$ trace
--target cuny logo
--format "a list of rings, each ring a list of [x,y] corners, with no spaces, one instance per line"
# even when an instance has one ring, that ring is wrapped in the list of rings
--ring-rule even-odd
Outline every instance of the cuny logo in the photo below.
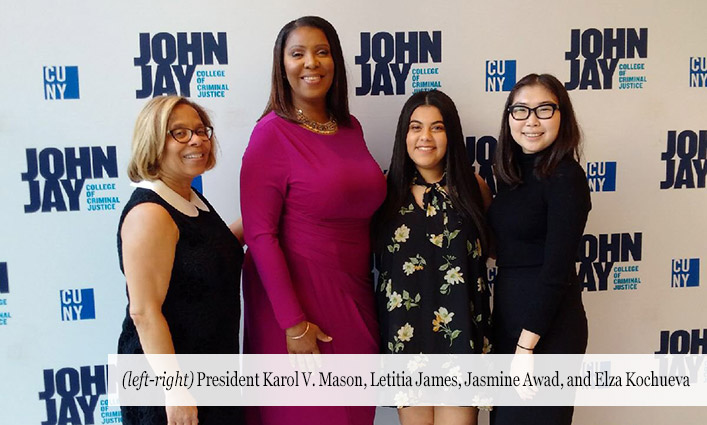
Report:
[[[218,84],[218,79],[223,79],[225,75],[225,70],[202,71],[195,73],[198,65],[213,65],[216,61],[223,66],[228,64],[227,38],[225,32],[212,33],[208,32],[201,33],[195,32],[189,33],[179,32],[175,35],[161,31],[153,36],[149,33],[139,33],[139,40],[140,56],[134,58],[134,65],[140,68],[142,77],[142,88],[136,91],[136,99],[177,93],[177,83],[179,87],[179,94],[186,97],[191,96],[190,84],[195,74],[197,74],[197,83],[198,97],[224,97],[228,88],[228,84]],[[207,81],[206,78],[216,78],[217,82]],[[154,71],[151,63],[155,64]]]
[[[676,131],[668,131],[666,151],[661,154],[661,160],[665,161],[666,173],[665,180],[660,183],[660,189],[704,188],[707,174],[707,130],[699,130],[699,137],[696,131],[689,130],[683,130],[678,135]]]
[[[707,57],[690,57],[690,87],[707,87]]]
[[[497,143],[497,140],[492,136],[487,135],[479,138],[478,140],[473,136],[466,137],[466,143],[467,151],[471,164],[479,164],[478,174],[485,180],[494,196],[497,192],[496,181],[493,172],[493,160]]]
[[[498,273],[498,269],[495,265],[491,267],[487,267],[487,282],[490,288],[492,288],[495,283],[496,277]]]
[[[567,90],[581,89],[612,89],[615,71],[619,68],[619,89],[641,89],[646,81],[645,75],[627,75],[627,72],[642,74],[645,69],[645,63],[620,64],[621,59],[638,57],[647,59],[648,41],[648,28],[642,28],[638,30],[634,28],[606,28],[602,31],[595,28],[590,28],[583,31],[579,29],[571,29],[570,50],[565,53],[565,58],[570,64],[570,80],[564,84]]]
[[[27,171],[21,174],[22,181],[28,182],[30,202],[24,206],[25,213],[33,213],[38,211],[49,212],[53,209],[57,211],[67,211],[67,200],[69,211],[80,211],[79,196],[86,179],[103,178],[105,173],[105,177],[118,178],[118,172],[116,150],[116,146],[107,146],[104,151],[99,145],[94,147],[64,148],[63,153],[60,149],[51,147],[42,149],[38,154],[35,148],[26,149]]]
[[[597,235],[585,234],[581,241],[578,254],[578,277],[587,291],[606,291],[608,287],[608,281],[613,272],[613,290],[622,290],[637,289],[637,285],[642,281],[635,275],[639,270],[639,265],[618,265],[614,267],[616,263],[625,263],[631,261],[641,261],[642,253],[642,233],[616,233],[612,234],[601,234]]]
[[[47,418],[41,425],[66,425],[95,424],[94,414],[99,402],[100,396],[107,394],[107,379],[108,367],[104,364],[94,366],[82,366],[78,370],[70,367],[66,367],[58,370],[48,369],[43,370],[44,390],[39,393],[39,400],[45,402]]]
[[[510,91],[516,83],[516,60],[486,60],[486,92]]]
[[[92,288],[80,289],[60,290],[61,314],[62,321],[75,321],[80,320],[95,319],[95,309],[94,292]]]
[[[707,329],[692,329],[691,331],[685,330],[676,330],[674,331],[664,330],[660,332],[660,349],[654,353],[657,354],[707,354]]]
[[[671,287],[695,287],[699,286],[700,260],[699,258],[693,258],[689,259],[672,259],[672,272]]]
[[[412,69],[412,65],[419,63],[427,64],[430,60],[434,63],[440,63],[442,59],[442,34],[440,30],[431,32],[396,32],[394,35],[386,32],[379,32],[371,36],[371,32],[361,32],[360,37],[361,54],[355,57],[355,64],[361,66],[361,86],[356,88],[356,96],[373,95],[404,95],[406,91],[406,82],[412,70],[413,80],[412,84],[413,92],[435,89],[442,87],[439,79],[439,68],[433,67]]]
[[[587,162],[587,178],[590,191],[595,192],[601,192],[616,191],[616,162]]]
[[[45,100],[68,99],[79,99],[79,91],[78,66],[43,66],[44,88]]]

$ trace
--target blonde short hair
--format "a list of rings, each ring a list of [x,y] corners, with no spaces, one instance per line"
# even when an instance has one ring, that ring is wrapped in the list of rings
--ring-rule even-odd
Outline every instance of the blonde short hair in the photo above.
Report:
[[[186,98],[172,95],[156,97],[147,102],[137,118],[134,130],[131,152],[131,157],[128,167],[128,176],[133,183],[145,180],[155,180],[160,178],[160,164],[168,131],[167,127],[170,116],[173,110],[177,105],[184,104],[190,106],[195,109],[205,126],[213,126],[210,118],[205,110],[200,106]],[[215,153],[217,146],[215,134],[212,138],[212,145],[207,162],[206,169],[208,170],[214,167],[216,162]]]

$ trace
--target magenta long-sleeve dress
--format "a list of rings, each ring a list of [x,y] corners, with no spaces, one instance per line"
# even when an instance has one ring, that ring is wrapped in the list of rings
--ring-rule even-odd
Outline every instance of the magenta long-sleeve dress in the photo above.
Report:
[[[332,135],[316,134],[282,118],[271,112],[260,120],[254,129],[243,159],[241,174],[241,204],[247,252],[243,270],[244,314],[244,353],[286,354],[285,329],[305,320],[316,324],[334,339],[329,343],[319,342],[321,353],[378,353],[378,332],[370,270],[369,226],[372,215],[384,200],[386,188],[383,174],[366,147],[360,124],[353,116],[351,127],[340,126],[338,132]],[[369,425],[373,423],[375,407],[260,407],[247,412],[253,423],[272,424],[324,424]]]

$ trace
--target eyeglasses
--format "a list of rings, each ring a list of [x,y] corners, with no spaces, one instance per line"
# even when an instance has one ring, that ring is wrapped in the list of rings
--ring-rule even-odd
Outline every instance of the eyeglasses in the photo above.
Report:
[[[194,133],[195,134],[202,139],[211,140],[213,133],[213,127],[205,126],[194,130],[187,128],[177,128],[169,131],[169,133],[177,142],[182,143],[188,143],[191,139]]]
[[[537,118],[543,120],[549,119],[553,117],[555,112],[559,107],[557,104],[550,103],[546,104],[542,104],[534,108],[530,108],[522,105],[512,105],[507,109],[514,120],[527,120],[530,116],[531,112],[535,113]]]

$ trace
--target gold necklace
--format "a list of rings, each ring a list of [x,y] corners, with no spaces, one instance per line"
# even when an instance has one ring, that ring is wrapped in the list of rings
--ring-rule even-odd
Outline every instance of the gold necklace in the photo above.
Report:
[[[316,133],[324,135],[328,135],[336,133],[338,129],[338,125],[335,118],[330,114],[329,117],[329,121],[325,123],[320,123],[310,119],[311,118],[306,117],[301,109],[297,109],[297,119],[300,124],[307,129]]]

